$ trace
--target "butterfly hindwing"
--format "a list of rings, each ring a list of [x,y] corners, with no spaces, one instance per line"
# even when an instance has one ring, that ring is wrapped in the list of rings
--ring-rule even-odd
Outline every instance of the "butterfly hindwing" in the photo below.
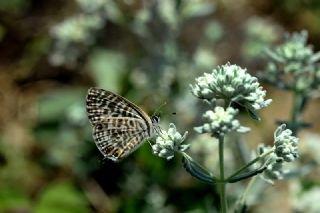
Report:
[[[142,143],[149,135],[146,131],[139,130],[132,128],[120,128],[115,126],[111,128],[106,124],[97,124],[94,128],[93,132],[93,136],[96,144],[101,153],[106,157],[115,161],[119,160],[126,156],[138,148]]]

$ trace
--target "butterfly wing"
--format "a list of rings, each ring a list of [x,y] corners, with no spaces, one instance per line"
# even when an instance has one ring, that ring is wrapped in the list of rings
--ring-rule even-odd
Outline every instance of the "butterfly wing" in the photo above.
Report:
[[[145,113],[137,106],[123,97],[102,89],[92,88],[88,90],[87,101],[87,111],[90,122],[94,126],[93,131],[93,136],[96,144],[101,153],[106,157],[112,160],[117,161],[128,155],[139,147],[145,139],[151,136],[152,128],[152,122],[148,115]]]
[[[86,103],[86,107],[89,119],[92,125],[102,122],[100,121],[109,117],[122,117],[137,118],[144,119],[149,125],[153,123],[152,122],[147,114],[143,112],[140,108],[125,98],[106,90],[95,88],[89,88]]]
[[[131,153],[139,147],[145,139],[149,137],[147,130],[147,126],[143,120],[135,118],[131,118],[129,119],[120,117],[118,118],[111,118],[107,119],[100,123],[94,126],[93,135],[96,144],[101,153],[106,157],[114,161],[118,161],[122,159]]]

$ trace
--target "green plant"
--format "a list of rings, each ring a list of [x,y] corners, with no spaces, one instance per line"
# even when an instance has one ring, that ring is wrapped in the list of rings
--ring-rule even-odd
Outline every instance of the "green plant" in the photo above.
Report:
[[[314,52],[312,45],[307,45],[307,38],[308,34],[305,30],[300,33],[287,34],[286,39],[283,43],[273,48],[266,49],[265,54],[268,62],[264,71],[260,75],[261,79],[280,89],[288,91],[293,94],[293,106],[291,112],[291,118],[286,121],[279,121],[282,123],[286,123],[293,132],[295,136],[298,132],[298,131],[310,125],[302,121],[300,117],[310,99],[314,96],[316,91],[319,89],[320,81],[320,69],[318,61],[320,60],[320,52]]]
[[[235,131],[239,133],[245,133],[251,130],[250,128],[242,126],[239,120],[236,119],[240,109],[245,109],[250,117],[258,121],[261,120],[256,111],[268,106],[271,102],[271,99],[265,100],[266,92],[260,85],[257,78],[253,77],[244,69],[238,66],[229,63],[219,66],[210,73],[206,73],[196,79],[196,83],[191,86],[192,93],[198,98],[209,104],[210,109],[202,114],[206,121],[202,126],[193,128],[200,134],[210,134],[211,137],[218,139],[219,145],[219,175],[210,171],[206,168],[198,163],[189,155],[184,151],[190,146],[181,143],[186,139],[186,132],[183,136],[177,132],[174,124],[170,124],[169,130],[159,135],[153,147],[154,154],[167,159],[171,159],[175,152],[182,153],[184,167],[189,174],[198,179],[208,184],[216,184],[220,195],[220,212],[228,212],[226,189],[227,184],[237,182],[252,177],[252,182],[248,184],[248,190],[245,191],[236,208],[236,212],[242,212],[246,205],[245,201],[248,191],[256,179],[257,175],[261,174],[264,179],[270,182],[278,179],[282,179],[285,172],[282,167],[284,163],[294,161],[298,156],[297,147],[299,139],[292,135],[292,131],[286,128],[285,124],[280,125],[276,130],[274,134],[274,143],[272,147],[261,144],[258,148],[257,155],[248,163],[230,175],[225,174],[224,153],[224,147],[230,133]]]

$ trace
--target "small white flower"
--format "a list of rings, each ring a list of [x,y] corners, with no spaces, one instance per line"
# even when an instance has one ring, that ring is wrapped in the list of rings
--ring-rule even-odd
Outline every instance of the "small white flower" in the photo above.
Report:
[[[161,135],[160,135],[156,138],[156,142],[153,146],[152,144],[153,153],[168,160],[172,159],[174,157],[174,153],[177,152],[183,152],[188,149],[190,145],[188,144],[182,144],[184,140],[185,140],[188,133],[189,132],[185,132],[182,136],[179,132],[177,132],[175,125],[172,123],[170,123],[169,128],[167,132],[163,131]]]
[[[267,166],[266,170],[263,172],[261,177],[266,181],[272,184],[274,183],[274,180],[280,180],[284,179],[284,175],[288,173],[289,171],[283,168],[283,163],[279,162],[278,163],[275,159],[274,161],[270,160],[273,162],[270,162]]]
[[[213,70],[211,74],[207,73],[195,79],[196,81],[195,85],[191,85],[192,93],[199,98],[214,102],[218,99],[223,99],[235,102],[251,110],[258,110],[267,106],[271,103],[272,99],[265,100],[266,92],[260,85],[256,78],[251,76],[246,69],[242,69],[241,67],[227,63],[227,64],[220,66]]]
[[[266,146],[264,144],[260,144],[258,147],[258,154],[261,156],[266,153],[268,153],[271,151],[273,151],[262,160],[263,164],[267,167],[266,168],[263,173],[262,172],[261,178],[267,182],[273,184],[274,182],[274,180],[280,180],[284,178],[284,175],[288,173],[289,171],[283,168],[283,161],[279,161],[278,157],[275,153],[274,151],[274,147]]]
[[[283,124],[277,128],[274,134],[274,146],[272,147],[267,146],[263,145],[259,145],[258,150],[258,154],[261,156],[270,152],[270,154],[265,156],[263,162],[266,167],[262,175],[262,178],[269,183],[273,183],[273,180],[283,179],[285,175],[290,171],[283,168],[285,162],[291,162],[299,156],[297,150],[298,140],[299,139],[292,135],[292,130],[286,129],[286,125]]]
[[[279,159],[277,160],[282,160],[287,162],[291,162],[299,156],[297,148],[298,144],[298,138],[294,136],[292,136],[292,131],[288,129],[285,129],[287,125],[283,124],[279,126],[275,132],[274,137],[274,141],[275,153]]]
[[[235,117],[238,113],[238,110],[234,109],[235,108],[228,107],[225,111],[223,107],[216,106],[213,111],[210,110],[205,112],[203,116],[208,122],[199,127],[194,128],[197,132],[202,133],[210,133],[215,136],[224,135],[229,132],[233,131],[244,132],[248,132],[250,129],[246,127],[241,126],[240,123]]]
[[[89,46],[93,44],[95,40],[95,34],[98,30],[102,28],[106,20],[101,16],[97,14],[82,14],[82,13],[71,17],[51,27],[50,32],[51,37],[56,41],[53,44],[53,49],[49,57],[49,61],[52,65],[57,66],[65,64],[74,64],[77,60],[81,54],[81,48]]]
[[[96,30],[101,28],[103,24],[103,20],[100,16],[96,15],[89,15],[79,14],[81,15],[74,16],[68,19],[67,19],[51,28],[50,34],[61,43],[76,42],[91,43],[93,38],[91,34],[93,30]]]

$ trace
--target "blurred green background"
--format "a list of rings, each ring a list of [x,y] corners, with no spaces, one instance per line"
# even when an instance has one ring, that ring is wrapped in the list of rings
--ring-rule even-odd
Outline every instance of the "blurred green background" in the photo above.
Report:
[[[170,161],[153,156],[150,145],[146,143],[133,154],[118,164],[104,160],[93,142],[90,125],[85,110],[85,99],[88,88],[95,86],[123,95],[152,114],[162,103],[167,103],[161,110],[161,125],[165,130],[170,122],[174,122],[180,131],[190,131],[187,143],[191,143],[191,155],[215,171],[217,160],[216,142],[207,137],[196,135],[192,128],[201,122],[201,114],[206,107],[190,94],[189,84],[194,82],[194,78],[228,61],[248,68],[253,75],[265,65],[261,52],[266,46],[280,43],[285,32],[308,30],[310,43],[318,50],[320,45],[320,2],[315,0],[296,1],[232,0],[209,1],[201,0],[73,0],[69,1],[55,0],[40,1],[32,0],[0,0],[0,213],[52,213],[123,212],[127,213],[142,212],[158,212],[162,213],[185,212],[193,213],[216,212],[219,205],[219,198],[215,188],[199,182],[191,177],[184,171],[179,156]],[[278,182],[273,186],[262,185],[254,191],[249,202],[253,205],[250,212],[319,212],[320,187],[319,183],[320,171],[317,167],[302,177]],[[264,85],[273,101],[271,106],[259,113],[263,120],[258,123],[243,116],[243,125],[252,127],[254,131],[245,137],[249,148],[254,149],[259,142],[272,143],[275,120],[288,119],[291,99],[289,94]],[[301,132],[302,150],[306,159],[320,164],[319,154],[314,150],[320,150],[319,105],[315,99],[309,107],[303,118],[314,125],[312,129]],[[244,188],[245,181],[228,188],[230,204],[234,203]],[[226,154],[227,168],[239,168],[242,164],[236,164],[235,148],[230,147]]]

